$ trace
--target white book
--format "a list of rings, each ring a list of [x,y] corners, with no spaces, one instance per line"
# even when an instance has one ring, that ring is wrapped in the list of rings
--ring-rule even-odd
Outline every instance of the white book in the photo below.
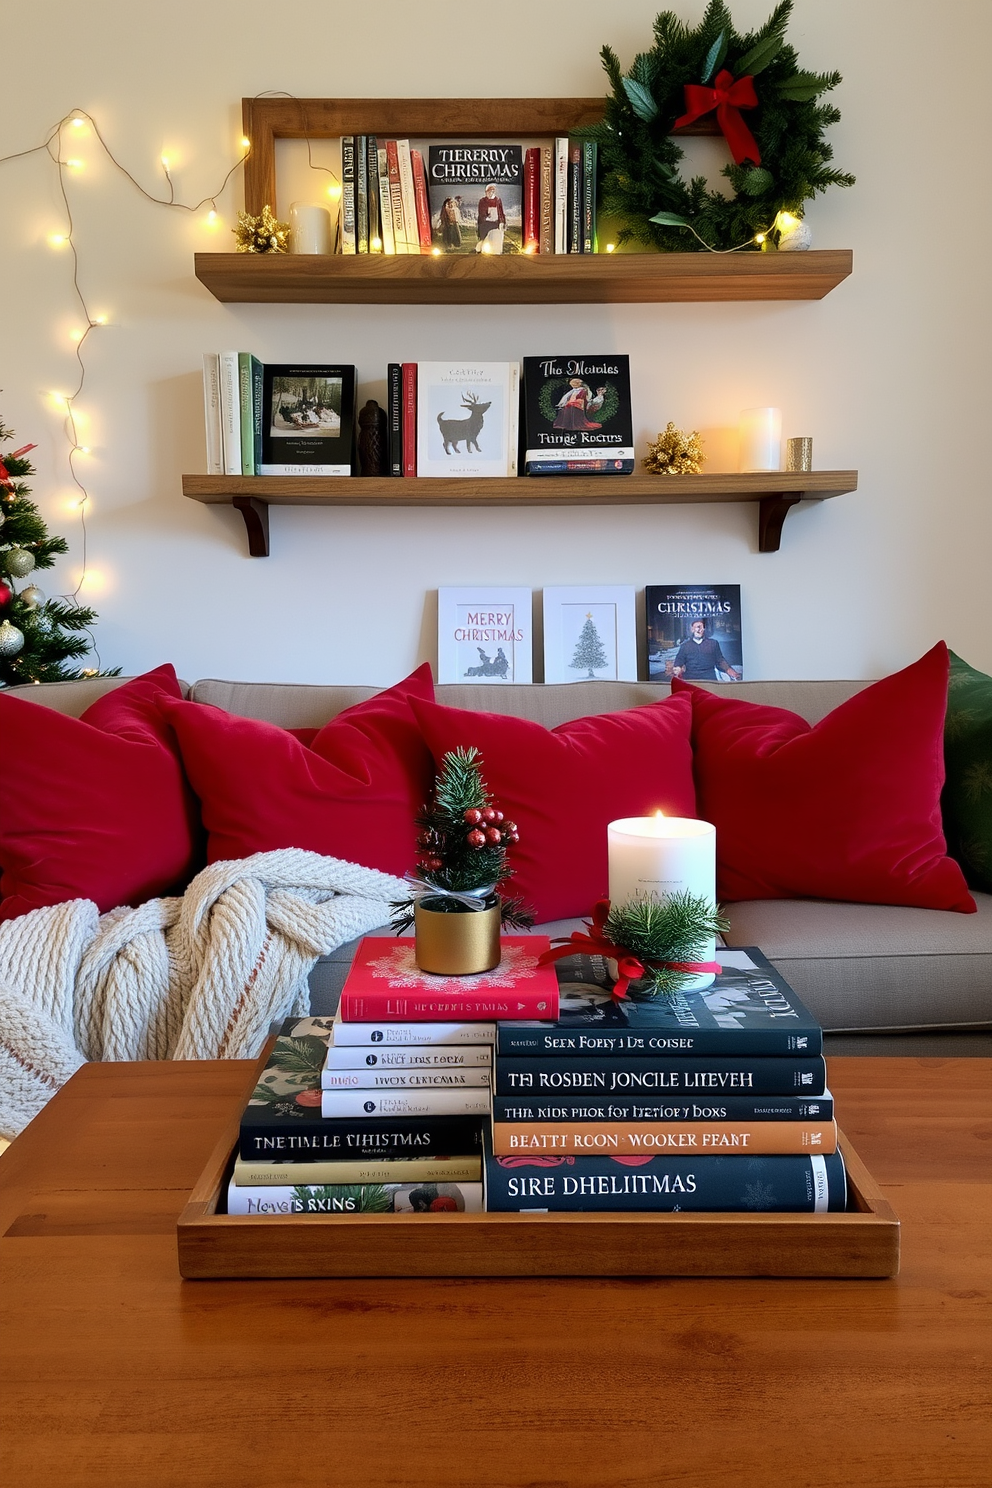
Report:
[[[419,362],[417,376],[417,476],[460,478],[508,477],[517,473],[516,435],[519,398],[519,362]]]
[[[414,1045],[481,1044],[492,1045],[495,1041],[496,1026],[494,1022],[471,1021],[461,1022],[357,1023],[344,1023],[339,1013],[335,1015],[332,1039],[334,1046],[363,1046],[378,1052],[385,1045]]]
[[[321,1116],[325,1118],[348,1118],[445,1115],[491,1115],[491,1097],[488,1089],[449,1090],[426,1089],[402,1091],[350,1091],[322,1090]]]
[[[224,475],[221,423],[219,368],[219,357],[217,353],[205,353],[202,358],[203,364],[204,405],[207,475]]]
[[[530,589],[523,587],[487,587],[455,588],[441,587],[438,592],[438,679],[440,683],[474,681],[491,684],[532,682],[532,601]]]
[[[235,351],[219,352],[219,370],[223,475],[242,475],[239,353]]]
[[[330,1043],[325,1062],[325,1072],[348,1071],[354,1073],[372,1070],[424,1071],[483,1070],[488,1072],[492,1064],[492,1048],[488,1045],[469,1045],[447,1046],[443,1044],[428,1048],[410,1047],[383,1047],[381,1043],[360,1045],[343,1045]]]
[[[403,220],[403,242],[398,251],[408,254],[420,254],[420,244],[416,210],[416,197],[412,169],[409,140],[396,140],[398,154]]]
[[[232,1182],[228,1187],[227,1208],[228,1215],[259,1216],[306,1214],[344,1214],[364,1211],[362,1196],[351,1191],[356,1185],[335,1193],[333,1185],[301,1185],[297,1187],[241,1187]],[[478,1213],[483,1211],[483,1186],[482,1182],[436,1183],[426,1185],[422,1182],[406,1184],[375,1183],[383,1206],[377,1212],[388,1213],[425,1214],[428,1223],[432,1212],[443,1211]],[[438,1194],[431,1198],[434,1188]]]
[[[556,137],[555,142],[554,175],[554,253],[564,253],[568,252],[567,223],[568,195],[568,170],[569,166],[568,149],[569,142],[567,137]]]
[[[321,1085],[323,1090],[373,1090],[386,1091],[489,1089],[491,1084],[490,1068],[475,1067],[456,1069],[326,1068],[321,1072]]]
[[[559,683],[588,680],[637,681],[635,595],[634,586],[563,586],[544,588],[543,600],[545,683]]]
[[[396,250],[393,221],[387,150],[384,145],[379,145],[377,150],[380,214],[380,228],[384,254],[395,254]]]

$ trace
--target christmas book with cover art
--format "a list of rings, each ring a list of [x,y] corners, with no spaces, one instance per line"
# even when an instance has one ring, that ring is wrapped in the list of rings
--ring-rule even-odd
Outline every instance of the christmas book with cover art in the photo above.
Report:
[[[517,472],[517,441],[520,368],[517,363],[464,361],[450,363],[426,362],[417,363],[417,475],[428,477],[478,478],[515,476]]]
[[[741,593],[739,584],[689,586],[647,585],[645,592],[648,666],[650,681],[670,681],[673,676],[689,681],[732,682],[744,677],[741,616]]]
[[[264,367],[261,430],[261,460],[257,473],[264,476],[301,475],[350,476],[353,468],[355,412],[355,366],[328,366],[269,364]]]
[[[522,145],[493,141],[475,143],[448,142],[430,145],[427,152],[427,177],[432,241],[434,249],[443,253],[481,253],[498,255],[522,251],[524,166]]]
[[[521,462],[526,475],[617,475],[630,474],[635,467],[628,356],[627,355],[524,357],[521,426]]]

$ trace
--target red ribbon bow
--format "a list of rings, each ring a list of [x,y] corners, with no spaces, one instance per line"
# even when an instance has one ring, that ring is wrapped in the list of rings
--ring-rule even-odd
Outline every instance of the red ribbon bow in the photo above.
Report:
[[[749,159],[755,164],[760,164],[761,156],[757,144],[739,112],[740,108],[755,108],[758,104],[752,76],[748,75],[735,80],[729,70],[723,69],[716,76],[713,87],[686,83],[684,90],[687,112],[674,122],[674,129],[685,127],[715,109],[718,123],[737,165]]]
[[[546,965],[581,951],[604,956],[617,962],[618,974],[613,990],[613,998],[624,999],[629,983],[645,976],[649,967],[625,948],[613,944],[606,935],[604,927],[611,908],[609,899],[602,899],[595,905],[591,921],[584,922],[585,931],[573,931],[569,938],[541,955],[537,964]],[[679,962],[655,961],[648,964],[655,969],[662,968],[693,974],[721,972],[719,962]]]
[[[9,487],[12,485],[9,470],[1,457],[0,459],[0,484]],[[34,444],[29,444],[21,448],[10,453],[9,458],[19,458],[38,446]]]

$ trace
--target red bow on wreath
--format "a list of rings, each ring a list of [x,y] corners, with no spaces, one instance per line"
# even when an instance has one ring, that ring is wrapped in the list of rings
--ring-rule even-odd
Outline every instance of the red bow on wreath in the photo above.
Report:
[[[718,973],[723,969],[718,962],[692,962],[652,961],[646,964],[626,949],[612,943],[605,933],[605,925],[611,907],[609,899],[602,899],[595,905],[591,921],[585,921],[585,931],[574,931],[567,940],[543,953],[538,960],[538,965],[546,965],[578,952],[585,952],[600,955],[616,961],[618,973],[613,990],[613,998],[624,999],[630,983],[645,976],[649,967],[656,969],[663,968],[689,974]]]
[[[755,165],[760,164],[761,156],[757,144],[739,112],[740,108],[755,108],[758,104],[752,76],[748,75],[735,80],[729,70],[723,69],[717,74],[712,87],[687,83],[684,89],[687,112],[675,121],[674,129],[685,127],[715,109],[719,127],[725,138],[735,161],[739,165],[749,158]]]

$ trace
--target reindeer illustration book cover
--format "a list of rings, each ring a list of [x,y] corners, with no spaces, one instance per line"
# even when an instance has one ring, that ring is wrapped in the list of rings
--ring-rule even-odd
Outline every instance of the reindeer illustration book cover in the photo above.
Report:
[[[443,588],[438,591],[438,682],[527,683],[532,682],[532,592],[526,587],[490,588]]]
[[[417,466],[419,476],[476,478],[516,476],[519,387],[519,367],[517,363],[467,361],[460,363],[418,363]]]
[[[434,249],[443,253],[480,253],[501,255],[522,252],[524,166],[522,145],[494,140],[471,144],[451,141],[428,146],[427,167],[431,230]]]
[[[620,475],[633,473],[635,463],[628,356],[612,354],[600,356],[567,356],[525,357],[523,362],[522,453],[523,468],[526,475]]]

